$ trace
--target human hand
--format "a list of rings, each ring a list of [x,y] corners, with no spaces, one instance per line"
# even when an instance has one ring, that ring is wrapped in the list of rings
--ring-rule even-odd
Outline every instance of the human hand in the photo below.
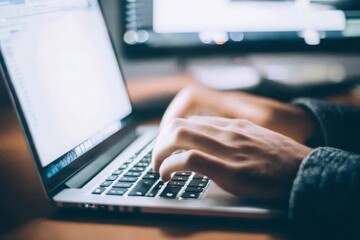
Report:
[[[175,118],[186,118],[194,115],[213,116],[217,116],[229,118],[246,119],[251,121],[256,124],[290,137],[301,143],[303,143],[314,135],[314,125],[313,121],[306,111],[299,107],[266,98],[240,92],[222,92],[203,87],[189,87],[184,89],[177,95],[169,106],[164,115],[161,123],[161,127],[167,124]]]
[[[199,116],[186,119],[175,119],[161,129],[154,147],[152,161],[154,170],[159,172],[163,181],[169,181],[172,173],[176,171],[193,171],[207,176],[225,190],[236,195],[265,201],[284,202],[288,200],[292,185],[301,162],[311,151],[311,149],[287,137],[257,125],[246,120],[239,120],[216,117]],[[173,153],[180,150],[180,153]]]

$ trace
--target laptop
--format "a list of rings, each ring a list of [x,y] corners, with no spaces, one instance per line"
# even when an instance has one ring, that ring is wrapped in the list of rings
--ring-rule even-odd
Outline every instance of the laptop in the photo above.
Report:
[[[237,197],[224,191],[208,178],[193,172],[176,172],[167,184],[160,181],[159,174],[151,170],[151,152],[157,132],[157,127],[141,126],[134,115],[124,79],[102,13],[98,0],[8,0],[0,2],[0,50],[1,72],[9,90],[45,191],[50,201],[60,208],[76,208],[120,212],[132,212],[221,216],[249,218],[277,218],[286,216],[286,210]]]

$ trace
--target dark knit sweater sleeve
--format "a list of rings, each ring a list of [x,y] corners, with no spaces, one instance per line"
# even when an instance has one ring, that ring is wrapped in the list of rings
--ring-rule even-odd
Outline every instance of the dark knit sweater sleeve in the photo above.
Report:
[[[293,185],[289,202],[289,217],[301,231],[315,231],[326,232],[347,231],[359,233],[360,227],[360,154],[360,113],[360,109],[353,107],[342,105],[335,105],[316,100],[308,99],[299,99],[294,102],[294,104],[302,107],[310,113],[313,117],[317,126],[317,139],[312,147],[321,146],[312,151],[303,161],[300,167]]]
[[[289,216],[291,220],[295,222],[295,226],[302,228],[304,230],[318,230],[328,232],[332,230],[339,230],[343,231],[348,230],[352,232],[359,232],[360,223],[359,219],[360,213],[360,155],[329,147],[321,147],[315,149],[303,160],[293,185],[289,203]]]
[[[317,128],[317,133],[318,137],[316,143],[312,146],[328,146],[356,153],[360,153],[360,108],[337,104],[332,104],[322,101],[311,99],[296,99],[293,103],[298,106],[302,107],[309,112],[315,121]]]

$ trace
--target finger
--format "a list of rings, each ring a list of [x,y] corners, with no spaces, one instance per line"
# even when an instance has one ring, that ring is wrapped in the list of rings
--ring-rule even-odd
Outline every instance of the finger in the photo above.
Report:
[[[171,173],[179,171],[193,171],[203,175],[207,176],[216,182],[220,180],[226,173],[227,166],[225,162],[215,157],[200,151],[196,150],[190,150],[180,153],[171,155],[163,162],[160,168],[160,176],[163,181],[168,181],[171,177]]]
[[[175,106],[178,104],[172,103],[171,104],[163,115],[163,116],[160,123],[159,128],[162,129],[167,125],[174,119],[179,118],[186,118],[187,116],[186,110],[185,107],[176,109],[177,108],[173,106]]]
[[[195,149],[215,156],[220,157],[231,154],[231,150],[227,144],[217,138],[201,132],[193,130],[194,129],[183,127],[179,127],[172,131],[168,134],[162,135],[162,137],[157,139],[154,147],[152,159],[153,166],[153,170],[158,171],[161,164],[164,160],[174,152],[178,150],[186,150]]]
[[[231,143],[235,140],[246,139],[246,134],[242,131],[241,126],[244,126],[250,122],[245,120],[231,119],[219,117],[201,116],[194,116],[187,119],[180,119],[180,118],[172,120],[170,124],[163,128],[158,137],[155,144],[152,161],[154,170],[158,170],[158,167],[163,159],[170,155],[174,151],[184,149],[188,150],[192,147],[203,151],[214,155],[218,157],[226,158],[226,156],[230,155],[233,149],[229,143]],[[201,136],[197,139],[191,138],[191,136],[188,137],[186,146],[182,145],[182,142],[175,142],[173,148],[168,148],[166,153],[162,148],[166,148],[166,144],[170,144],[172,139],[180,137],[181,139],[182,132],[186,132],[186,128],[190,129],[187,131],[194,131],[208,139],[207,145],[203,142],[207,140],[201,140]],[[199,147],[197,143],[201,143],[204,145]]]
[[[241,129],[250,124],[252,124],[249,120],[245,119],[236,119],[228,118],[213,116],[192,116],[186,119],[191,122],[201,122],[206,123],[219,127],[228,128],[232,128]]]
[[[190,114],[192,106],[193,99],[192,94],[193,90],[189,89],[185,89],[178,93],[177,95],[172,101],[163,115],[160,125],[160,129],[167,125],[170,121],[176,118],[183,118],[188,117],[188,114]]]
[[[163,127],[159,134],[159,138],[165,135],[179,127],[187,127],[192,129],[212,136],[217,138],[221,138],[227,135],[228,132],[232,132],[236,130],[238,132],[242,132],[243,128],[250,123],[248,120],[238,119],[232,119],[220,117],[206,116],[192,116],[186,119],[180,118],[173,119],[170,123]],[[228,140],[228,138],[224,138],[226,139],[221,140]]]
[[[216,116],[192,116],[186,119],[189,121],[194,122],[206,122],[206,123],[214,125],[219,127],[223,127],[228,126],[231,119],[227,118],[220,117]]]
[[[202,118],[197,118],[197,119],[193,121],[189,120],[194,118],[185,119],[181,118],[177,118],[173,120],[163,128],[159,134],[159,138],[160,138],[164,135],[168,134],[170,132],[175,130],[180,127],[184,127],[189,128],[193,130],[207,134],[216,137],[213,135],[218,135],[224,131],[224,129],[206,121],[206,119],[202,120],[200,119]]]

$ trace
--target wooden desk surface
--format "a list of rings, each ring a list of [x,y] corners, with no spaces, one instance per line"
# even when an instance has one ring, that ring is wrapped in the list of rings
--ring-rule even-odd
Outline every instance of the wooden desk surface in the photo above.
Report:
[[[49,204],[44,194],[34,165],[32,161],[19,125],[13,110],[9,108],[0,109],[0,239],[120,239],[205,239],[209,240],[214,239],[293,239],[286,222],[266,221],[251,221],[235,219],[227,219],[196,217],[189,217],[150,215],[110,215],[59,211]],[[180,75],[175,82],[167,79],[155,79],[146,82],[134,81],[129,87],[131,98],[137,100],[145,100],[155,93],[150,89],[157,89],[157,95],[173,95],[181,88],[192,83],[191,79]]]

